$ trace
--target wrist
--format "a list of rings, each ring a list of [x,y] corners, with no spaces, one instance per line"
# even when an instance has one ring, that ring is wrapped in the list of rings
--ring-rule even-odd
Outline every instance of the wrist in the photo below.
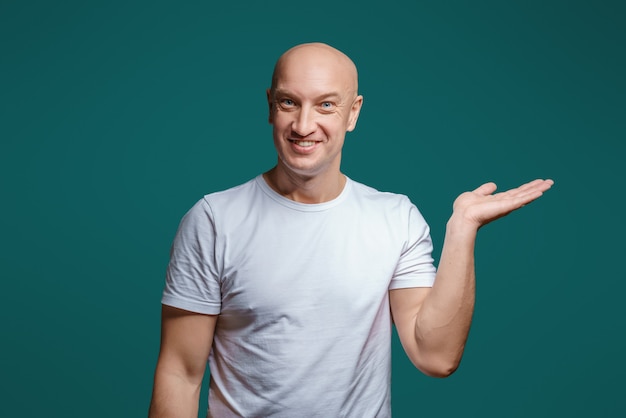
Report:
[[[466,237],[472,239],[477,235],[477,232],[480,227],[480,225],[461,216],[457,215],[453,214],[449,219],[446,225],[446,233],[461,237]]]

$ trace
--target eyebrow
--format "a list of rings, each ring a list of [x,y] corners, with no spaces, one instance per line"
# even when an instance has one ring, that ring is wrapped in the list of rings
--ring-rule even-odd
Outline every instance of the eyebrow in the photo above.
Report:
[[[324,93],[314,98],[314,101],[321,101],[327,99],[342,99],[342,95],[340,93],[336,92],[331,92],[327,93]],[[287,90],[280,89],[276,89],[274,93],[274,96],[280,96],[278,95],[287,96],[298,96]]]

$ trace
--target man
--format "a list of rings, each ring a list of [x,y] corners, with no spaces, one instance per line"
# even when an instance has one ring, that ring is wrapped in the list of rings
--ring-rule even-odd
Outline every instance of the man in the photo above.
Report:
[[[325,44],[296,45],[277,61],[267,98],[278,162],[273,169],[238,187],[205,196],[183,218],[173,245],[163,298],[161,349],[156,370],[150,417],[197,417],[198,398],[207,358],[211,374],[208,416],[215,417],[390,417],[390,352],[391,322],[395,324],[405,351],[416,367],[430,376],[446,377],[458,367],[467,337],[474,306],[474,244],[478,228],[534,200],[553,185],[551,180],[538,180],[494,196],[496,186],[491,182],[458,197],[449,221],[438,271],[434,270],[428,225],[406,197],[377,191],[348,179],[339,169],[345,133],[354,130],[363,101],[358,92],[356,67],[346,55]]]

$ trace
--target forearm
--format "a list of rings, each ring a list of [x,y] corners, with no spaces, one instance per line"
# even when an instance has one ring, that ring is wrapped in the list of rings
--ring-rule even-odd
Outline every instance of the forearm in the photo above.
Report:
[[[196,418],[198,415],[198,405],[201,386],[201,382],[193,382],[189,380],[182,375],[172,372],[157,369],[155,375],[153,393],[149,413],[149,418]]]
[[[475,282],[474,251],[477,228],[452,216],[447,225],[445,239],[435,282],[431,291],[422,304],[415,318],[415,336],[421,363],[428,364],[432,369],[431,374],[447,376],[458,367],[469,331],[475,303]]]

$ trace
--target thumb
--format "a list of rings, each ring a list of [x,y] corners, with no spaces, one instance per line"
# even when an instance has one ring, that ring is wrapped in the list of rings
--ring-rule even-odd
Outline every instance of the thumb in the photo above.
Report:
[[[482,195],[487,196],[485,195],[490,195],[495,192],[497,188],[496,184],[492,182],[488,182],[475,189],[473,192]]]

